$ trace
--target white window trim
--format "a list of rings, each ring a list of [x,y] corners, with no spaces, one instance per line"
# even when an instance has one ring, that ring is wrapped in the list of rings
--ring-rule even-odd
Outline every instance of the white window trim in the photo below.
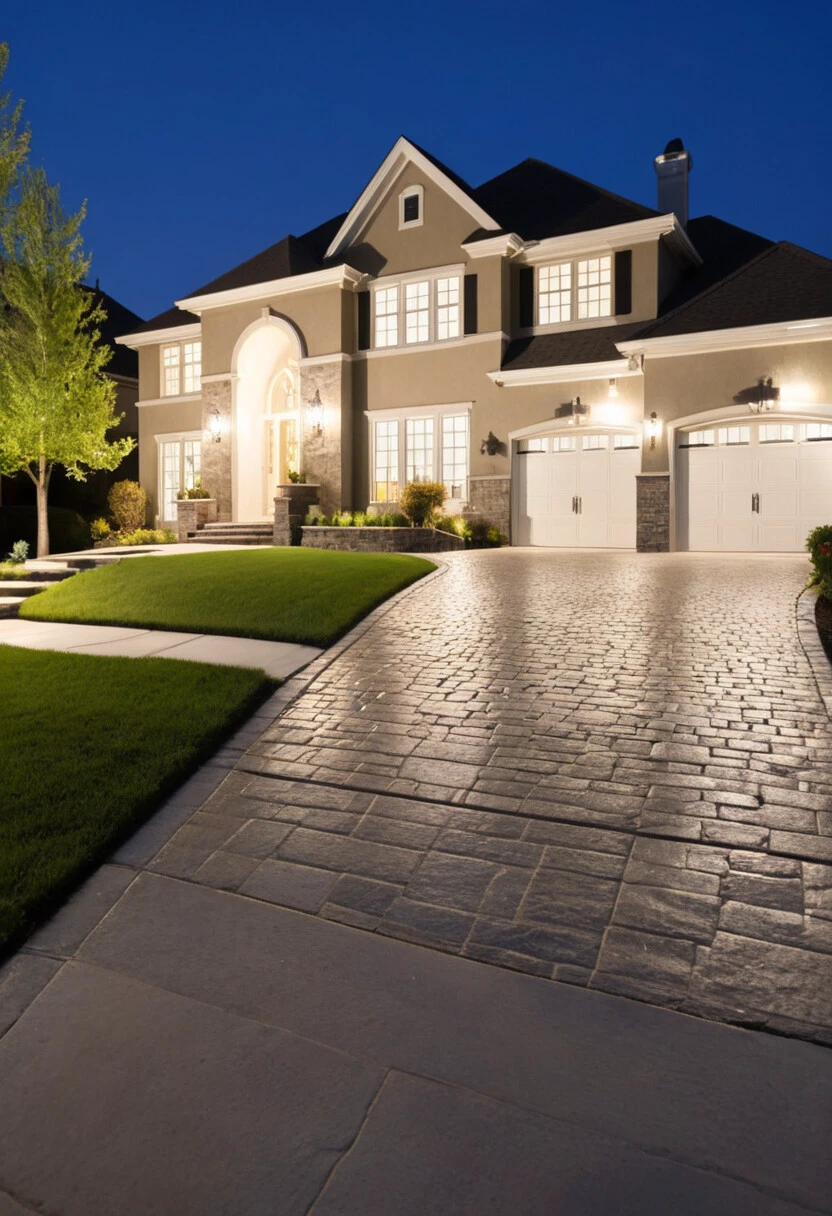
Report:
[[[541,263],[535,266],[534,283],[534,330],[542,332],[555,332],[580,326],[592,327],[613,324],[615,317],[615,255],[604,250],[603,252]],[[610,258],[610,313],[595,317],[578,317],[578,268],[579,264],[602,258]],[[571,280],[570,301],[571,315],[569,319],[558,322],[540,323],[540,271],[565,264],[571,265]],[[633,319],[628,313],[627,320]]]
[[[422,226],[424,222],[424,187],[417,184],[406,188],[400,193],[398,201],[398,225],[399,231]],[[404,220],[404,209],[405,199],[415,196],[419,198],[418,218],[414,220]]]
[[[468,460],[470,480],[470,444],[471,440],[470,419],[473,402],[464,402],[421,407],[372,410],[363,411],[369,422],[370,494],[374,492],[376,460],[376,441],[375,422],[398,421],[398,482],[400,490],[404,487],[407,464],[406,442],[407,420],[433,418],[433,480],[443,481],[442,456],[442,421],[444,417],[467,414],[469,419],[469,443]],[[446,502],[463,502],[465,498],[457,499],[447,499]],[[369,505],[377,505],[378,500],[371,499]]]
[[[181,463],[182,459],[181,446],[184,442],[201,442],[203,434],[201,430],[191,431],[154,434],[157,454],[157,500],[158,510],[156,516],[156,522],[172,523],[176,520],[168,520],[160,513],[164,500],[164,488],[163,481],[164,471],[161,454],[161,448],[164,443],[180,443],[180,479],[181,477]]]
[[[429,346],[442,346],[474,335],[464,335],[464,265],[433,268],[388,278],[384,277],[377,280],[371,289],[372,352],[424,349]],[[407,285],[428,282],[428,339],[420,341],[406,342],[407,311],[406,306]],[[398,314],[397,344],[388,346],[376,346],[376,293],[396,287],[398,295]],[[437,338],[438,322],[438,280],[454,278],[459,281],[458,318],[459,333],[443,339]]]
[[[195,335],[176,340],[163,342],[159,345],[160,393],[160,400],[166,403],[179,400],[190,400],[200,396],[202,392],[202,342],[201,335]],[[200,343],[200,384],[198,388],[189,393],[181,392],[169,394],[165,394],[165,366],[164,355],[165,351],[177,346],[179,350],[179,362],[178,366],[180,390],[184,379],[184,346]]]

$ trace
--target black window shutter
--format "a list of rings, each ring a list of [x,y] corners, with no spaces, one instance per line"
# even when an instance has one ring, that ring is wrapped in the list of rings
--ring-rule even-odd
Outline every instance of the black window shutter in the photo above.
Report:
[[[358,309],[358,350],[368,350],[371,344],[370,307],[370,292],[367,290],[357,293]]]
[[[464,334],[474,334],[478,332],[478,325],[477,306],[478,302],[477,289],[477,273],[464,275]]]
[[[534,267],[520,267],[519,272],[518,286],[519,298],[519,313],[518,320],[520,328],[531,328],[534,323]]]
[[[624,250],[615,253],[614,282],[615,293],[614,310],[614,315],[629,315],[632,311],[632,250]]]

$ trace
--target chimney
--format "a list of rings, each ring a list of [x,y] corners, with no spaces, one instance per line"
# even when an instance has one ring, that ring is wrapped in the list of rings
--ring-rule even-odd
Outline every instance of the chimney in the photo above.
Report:
[[[686,228],[689,217],[689,191],[688,182],[689,174],[693,167],[693,161],[690,154],[684,147],[683,141],[677,138],[670,141],[662,154],[655,158],[654,167],[658,179],[657,198],[657,207],[660,213],[665,214],[673,212],[682,226]]]

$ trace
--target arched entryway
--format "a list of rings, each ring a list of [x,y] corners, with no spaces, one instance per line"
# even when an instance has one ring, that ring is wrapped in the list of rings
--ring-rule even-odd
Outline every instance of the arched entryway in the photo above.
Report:
[[[275,485],[286,481],[289,472],[300,468],[299,362],[303,355],[302,340],[297,330],[283,318],[267,315],[248,327],[237,342],[232,361],[233,385],[232,412],[232,518],[239,523],[271,519]]]

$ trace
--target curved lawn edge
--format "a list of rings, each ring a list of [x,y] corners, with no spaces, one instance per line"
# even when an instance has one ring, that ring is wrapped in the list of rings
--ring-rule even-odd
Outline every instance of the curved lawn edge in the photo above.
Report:
[[[149,657],[135,658],[73,654],[0,646],[0,685],[8,715],[0,745],[0,960],[10,953],[55,910],[267,701],[279,683],[258,670]]]
[[[413,555],[359,554],[296,548],[275,548],[133,559],[78,574],[27,600],[19,613],[24,619],[254,638],[327,648],[346,634],[368,614],[391,597],[436,569],[435,563]]]

